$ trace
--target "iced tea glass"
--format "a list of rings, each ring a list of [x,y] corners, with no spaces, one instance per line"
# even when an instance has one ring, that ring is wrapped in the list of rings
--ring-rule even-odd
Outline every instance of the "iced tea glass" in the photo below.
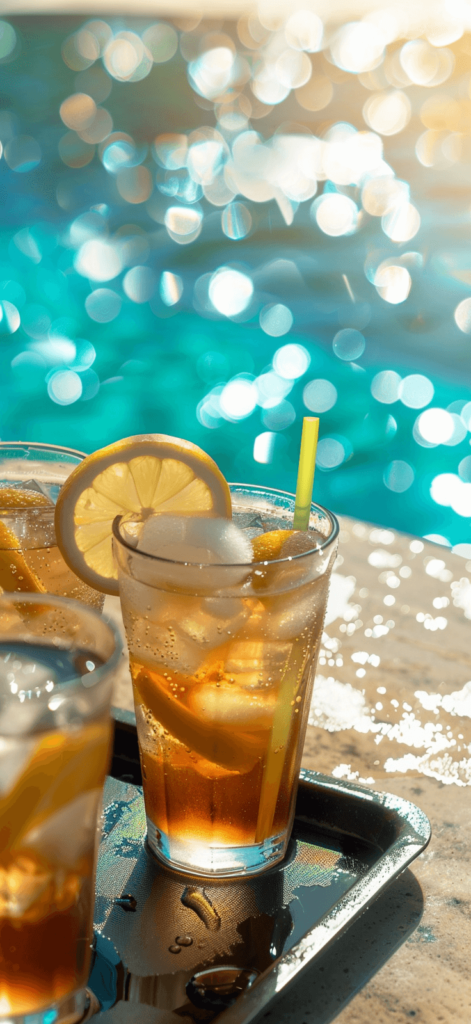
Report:
[[[115,666],[120,654],[120,643],[112,627],[97,613],[76,602],[47,595],[8,594],[0,597],[0,1021],[12,1024],[72,1024],[83,1017],[87,1003],[86,984],[90,965],[98,814],[101,806],[102,788],[109,761],[111,742],[110,704]]]
[[[41,590],[78,600],[100,610],[103,606],[104,596],[81,581],[66,564],[57,545],[54,526],[55,502],[61,486],[72,471],[85,457],[84,453],[68,448],[38,443],[4,442],[0,444],[0,592]],[[26,508],[2,508],[2,486],[26,488],[38,492],[38,505]],[[51,505],[44,505],[44,496],[51,499]]]
[[[311,536],[300,553],[269,562],[244,565],[199,565],[169,561],[136,550],[142,522],[134,513],[114,521],[114,539],[121,602],[130,655],[150,850],[176,869],[200,875],[229,876],[260,872],[283,859],[291,830],[298,777],[319,645],[322,634],[331,570],[336,555],[338,524],[332,513],[313,503],[310,518]],[[294,497],[279,491],[248,485],[232,485],[233,520],[252,538],[264,532],[293,528]]]

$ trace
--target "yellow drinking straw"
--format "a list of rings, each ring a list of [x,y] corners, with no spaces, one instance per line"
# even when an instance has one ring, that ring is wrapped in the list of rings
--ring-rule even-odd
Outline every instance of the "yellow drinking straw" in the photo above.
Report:
[[[293,641],[292,649],[281,680],[261,787],[259,811],[255,837],[255,843],[261,843],[271,835],[275,813],[285,761],[287,744],[292,726],[292,710],[299,687],[302,681],[306,657],[305,640],[301,637]],[[299,461],[293,526],[295,530],[307,530],[309,525],[319,427],[319,419],[315,417],[304,417]]]
[[[309,523],[313,488],[319,428],[319,417],[303,417],[303,423],[302,434],[298,469],[293,528],[304,531],[308,529]]]

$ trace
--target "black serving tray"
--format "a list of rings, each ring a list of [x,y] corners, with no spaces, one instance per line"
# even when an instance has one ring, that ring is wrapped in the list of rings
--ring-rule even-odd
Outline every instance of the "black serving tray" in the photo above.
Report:
[[[223,1024],[248,1024],[266,1012],[272,1002],[345,931],[428,844],[431,833],[429,821],[420,809],[405,800],[305,770],[301,773],[292,838],[285,861],[260,876],[220,881],[191,877],[164,868],[145,848],[146,828],[134,715],[116,709],[114,752],[111,773],[105,786],[104,820],[97,875],[94,953],[89,985],[101,1005],[103,1024],[197,1024],[219,1020]]]

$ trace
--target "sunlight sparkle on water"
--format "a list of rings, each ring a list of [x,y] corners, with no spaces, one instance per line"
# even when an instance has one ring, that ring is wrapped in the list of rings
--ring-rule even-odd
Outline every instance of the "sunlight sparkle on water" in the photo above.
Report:
[[[386,468],[383,475],[383,480],[387,488],[392,491],[398,493],[403,493],[411,487],[414,481],[415,475],[413,468],[406,462],[402,460],[393,460]]]
[[[80,248],[75,258],[75,267],[80,275],[94,281],[102,282],[114,279],[122,271],[122,263],[119,252],[116,246],[106,240],[94,239],[85,242]]]
[[[376,400],[384,404],[391,404],[397,401],[399,397],[399,387],[401,383],[401,377],[396,371],[390,370],[381,371],[374,376],[370,387],[371,393]]]
[[[454,426],[452,415],[444,409],[438,408],[431,408],[422,413],[417,420],[417,428],[418,432],[423,439],[433,445],[443,444],[450,440],[453,434]]]
[[[311,216],[314,216],[320,229],[326,234],[335,237],[352,233],[357,228],[358,210],[356,204],[347,196],[337,193],[327,193],[315,200],[311,208]]]
[[[239,314],[245,310],[251,299],[254,291],[253,284],[249,277],[237,270],[227,267],[220,267],[211,277],[209,285],[209,297],[215,309],[222,314],[229,317]]]
[[[274,453],[276,437],[277,437],[276,433],[267,431],[258,435],[255,439],[253,450],[253,457],[254,461],[264,464],[268,464],[272,462]]]
[[[359,73],[371,70],[379,65],[382,59],[386,40],[380,29],[376,25],[366,22],[352,22],[341,27],[336,34],[331,45],[331,51],[334,62],[342,69],[355,73]]]
[[[471,334],[471,298],[468,298],[461,301],[456,308],[454,314],[454,318],[457,325],[462,332],[467,334]]]
[[[101,288],[93,291],[85,300],[85,308],[89,317],[96,322],[101,323],[107,323],[112,321],[118,316],[121,309],[122,301],[118,293],[111,289],[105,288]]]
[[[334,469],[341,465],[346,456],[346,446],[341,439],[330,437],[326,437],[319,441],[317,450],[316,463],[321,469],[326,470]]]
[[[60,405],[67,405],[71,404],[79,399],[82,393],[82,382],[80,376],[75,371],[69,370],[59,370],[49,378],[47,389],[50,397],[53,401]]]
[[[316,52],[321,48],[323,33],[323,24],[319,16],[312,11],[304,9],[297,11],[288,18],[284,28],[285,37],[290,47],[296,50],[301,50],[309,52]]]
[[[434,396],[434,388],[432,382],[425,376],[418,374],[407,375],[399,384],[398,389],[398,397],[403,404],[408,407],[414,409],[422,408],[430,403]]]
[[[160,296],[165,305],[170,307],[176,304],[179,300],[183,292],[183,282],[181,277],[169,271],[164,271],[161,276],[159,287]]]
[[[225,385],[220,396],[219,403],[222,414],[225,418],[235,421],[243,419],[249,416],[255,409],[257,402],[257,390],[254,383],[245,379],[234,379]]]
[[[405,267],[392,264],[381,264],[378,268],[375,275],[374,282],[378,293],[383,300],[391,304],[399,304],[405,301],[409,294],[412,282],[411,277],[408,271]]]
[[[293,322],[293,316],[289,308],[285,305],[280,303],[266,305],[261,311],[259,317],[260,326],[265,333],[273,337],[279,337],[284,335],[291,329]]]
[[[310,364],[311,358],[307,349],[298,344],[288,344],[277,350],[273,358],[273,366],[277,374],[288,380],[295,380],[304,375]]]
[[[390,90],[371,96],[366,102],[363,108],[363,115],[366,122],[374,131],[386,136],[397,134],[403,130],[409,122],[412,111],[411,103],[407,94],[399,90]]]
[[[336,404],[338,395],[335,386],[329,380],[321,379],[315,379],[308,383],[303,390],[303,401],[305,406],[311,411],[317,413],[323,413],[329,411]]]
[[[332,343],[333,351],[338,358],[345,361],[352,361],[361,357],[365,350],[366,344],[364,336],[360,331],[350,328],[346,328],[336,333]]]

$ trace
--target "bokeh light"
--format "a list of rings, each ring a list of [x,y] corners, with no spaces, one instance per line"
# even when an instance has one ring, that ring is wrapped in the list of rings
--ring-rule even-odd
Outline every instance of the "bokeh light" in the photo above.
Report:
[[[433,445],[444,444],[450,440],[453,434],[454,426],[453,418],[451,414],[445,410],[440,408],[431,408],[422,413],[417,420],[417,430],[422,439]]]
[[[276,303],[265,306],[261,311],[259,317],[260,326],[267,335],[274,337],[279,337],[288,333],[292,326],[293,322],[293,316],[289,308],[283,304],[279,303]]]
[[[226,267],[221,267],[212,275],[209,285],[209,297],[212,304],[219,313],[229,317],[242,313],[248,305],[253,295],[253,284],[249,277],[237,270]]]
[[[226,418],[230,420],[236,421],[244,419],[251,415],[255,408],[257,403],[257,390],[255,385],[252,381],[242,378],[236,378],[224,386],[219,399],[219,405],[222,415]]]
[[[81,246],[75,258],[75,268],[79,274],[92,280],[102,282],[115,278],[122,271],[122,261],[117,247],[109,242],[101,239],[90,239]]]
[[[384,404],[391,404],[395,402],[399,399],[399,390],[401,382],[401,377],[396,371],[390,370],[385,370],[378,373],[373,377],[370,389],[373,396],[376,400]]]
[[[412,466],[408,463],[402,460],[393,460],[386,468],[383,475],[383,480],[388,490],[397,493],[403,493],[409,489],[413,484],[415,475]]]
[[[434,396],[434,388],[432,382],[425,376],[418,374],[407,375],[399,384],[398,389],[398,396],[401,402],[406,406],[413,409],[418,409],[422,408],[430,403]]]
[[[82,396],[82,382],[79,374],[72,370],[69,369],[65,370],[60,370],[52,374],[48,382],[47,388],[49,396],[53,401],[59,405],[68,405],[77,401]]]
[[[221,216],[222,229],[225,235],[229,238],[236,240],[244,238],[249,234],[252,224],[252,217],[249,210],[243,203],[238,202],[228,203]]]
[[[365,22],[352,22],[341,27],[336,34],[331,45],[332,58],[339,68],[354,73],[359,73],[371,70],[379,65],[382,59],[386,40],[380,29],[373,24]]]
[[[327,193],[315,201],[311,209],[319,227],[325,234],[335,237],[350,234],[356,230],[358,215],[358,209],[354,201],[347,196],[337,193]]]
[[[18,329],[20,327],[21,319],[19,311],[13,303],[5,299],[0,300],[0,335],[8,334],[9,335],[14,334]]]
[[[363,108],[363,115],[367,124],[375,131],[386,136],[397,134],[405,128],[411,117],[412,110],[411,103],[407,94],[399,90],[390,90],[370,97],[366,102]]]
[[[21,135],[12,139],[5,145],[4,158],[10,169],[18,173],[25,173],[32,170],[37,167],[41,160],[41,149],[37,140],[31,136]]]
[[[343,463],[347,455],[348,445],[343,438],[333,437],[327,437],[319,440],[317,450],[316,465],[321,469],[325,471],[335,469]]]
[[[105,288],[101,288],[93,291],[85,300],[85,306],[88,316],[97,323],[108,323],[115,319],[119,314],[121,308],[122,302],[121,298],[118,293],[111,289]]]
[[[67,23],[12,16],[0,22],[0,67],[8,85],[0,115],[0,184],[8,198],[0,240],[0,316],[3,436],[36,435],[91,450],[122,436],[153,429],[190,437],[213,454],[228,478],[250,478],[292,490],[303,413],[321,416],[318,496],[329,507],[428,536],[457,550],[470,543],[471,389],[465,372],[471,328],[471,275],[466,241],[470,87],[465,66],[470,24],[460,5],[437,3],[417,14],[401,5],[377,6],[351,23],[336,13],[292,7],[283,14],[265,2],[233,23],[216,24],[197,14],[172,22],[156,16],[109,19],[71,15]]]
[[[384,301],[394,305],[404,302],[408,297],[411,287],[412,281],[411,276],[407,268],[399,265],[389,264],[382,263],[376,272],[374,282],[378,293]]]
[[[183,292],[183,282],[181,277],[169,271],[164,271],[161,276],[159,287],[160,296],[165,305],[169,307],[176,305],[179,301]]]
[[[458,304],[454,312],[454,318],[457,325],[462,332],[467,334],[471,334],[471,298],[466,298]]]
[[[286,22],[284,30],[287,43],[294,49],[309,52],[317,52],[321,47],[323,35],[323,24],[321,19],[315,12],[305,9],[301,9],[292,14]]]
[[[294,380],[303,376],[309,367],[311,359],[309,353],[306,348],[298,344],[287,344],[276,351],[273,360],[273,367],[278,375],[288,380]]]
[[[332,343],[333,351],[338,358],[345,361],[352,361],[361,357],[365,350],[366,344],[364,336],[360,331],[350,328],[346,328],[339,331],[335,336]]]
[[[304,387],[303,394],[303,401],[306,408],[315,413],[324,413],[333,408],[337,401],[338,394],[335,385],[328,380],[322,379],[316,379],[311,381]]]

